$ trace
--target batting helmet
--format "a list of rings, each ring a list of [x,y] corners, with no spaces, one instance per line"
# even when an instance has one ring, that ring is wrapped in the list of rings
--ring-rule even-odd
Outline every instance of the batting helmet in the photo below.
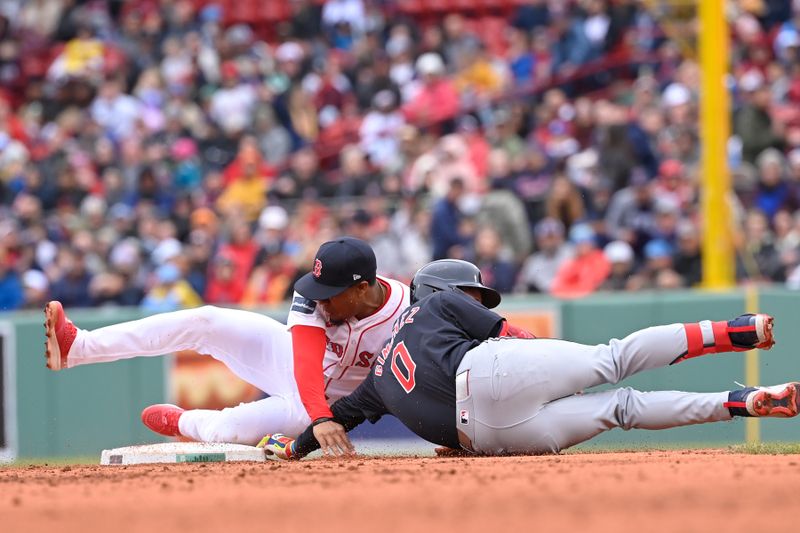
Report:
[[[437,291],[452,290],[459,288],[471,287],[479,289],[482,294],[482,303],[488,308],[493,308],[500,304],[501,296],[497,291],[483,285],[480,270],[473,264],[462,260],[450,259],[444,259],[431,262],[418,270],[411,283],[411,292],[410,296],[412,304],[421,299]]]

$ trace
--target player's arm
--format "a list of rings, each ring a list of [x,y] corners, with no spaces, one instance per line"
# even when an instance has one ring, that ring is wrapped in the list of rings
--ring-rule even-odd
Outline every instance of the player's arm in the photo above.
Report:
[[[262,442],[267,444],[266,448],[282,458],[295,459],[301,458],[316,450],[321,448],[326,455],[343,455],[353,453],[354,449],[346,433],[359,425],[367,419],[374,423],[387,411],[375,388],[374,375],[370,374],[353,393],[336,401],[332,407],[333,416],[330,422],[341,429],[334,433],[327,434],[321,442],[316,438],[313,424],[306,429],[295,441],[279,436],[267,436]],[[270,449],[270,440],[275,441],[275,437],[279,438]]]
[[[460,291],[444,291],[441,298],[443,310],[447,315],[451,322],[459,326],[462,331],[471,338],[482,341],[499,337],[504,326],[507,322],[504,318],[484,306],[468,295]]]
[[[323,367],[326,345],[326,337],[325,330],[316,326],[302,325],[294,325],[291,330],[294,367],[294,374],[301,400],[312,421],[332,418],[332,413],[325,398]]]
[[[504,319],[498,335],[498,337],[524,338],[527,339],[534,339],[537,337],[535,335],[522,328],[512,325],[508,321]]]
[[[325,320],[317,308],[317,302],[305,298],[295,292],[288,318],[288,326],[291,332],[294,367],[294,374],[301,400],[312,421],[322,418],[328,418],[332,416],[325,397],[325,391],[323,369],[323,361],[325,356],[326,344]]]

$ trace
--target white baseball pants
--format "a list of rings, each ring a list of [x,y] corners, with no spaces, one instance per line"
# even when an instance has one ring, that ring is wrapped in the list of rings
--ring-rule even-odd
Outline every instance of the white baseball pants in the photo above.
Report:
[[[227,442],[254,445],[266,434],[280,432],[294,437],[300,434],[311,422],[301,402],[294,377],[291,336],[285,325],[258,313],[208,306],[155,315],[139,320],[117,324],[90,331],[80,329],[67,357],[67,367],[145,356],[158,356],[183,350],[192,350],[209,355],[222,362],[237,376],[268,394],[269,398],[221,410],[188,410],[180,417],[179,428],[182,435],[203,442]]]

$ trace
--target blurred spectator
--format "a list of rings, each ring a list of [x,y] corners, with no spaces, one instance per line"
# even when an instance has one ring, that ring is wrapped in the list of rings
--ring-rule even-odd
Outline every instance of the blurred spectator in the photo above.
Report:
[[[85,254],[76,249],[63,246],[59,249],[56,261],[56,277],[51,286],[52,299],[60,301],[66,307],[89,307],[94,304],[89,292],[89,284],[91,280],[91,276],[86,267]]]
[[[276,305],[291,297],[293,290],[293,285],[298,275],[297,268],[280,247],[264,247],[260,252],[241,301],[243,307],[255,307],[267,305]]]
[[[368,193],[373,196],[378,195],[380,188],[378,177],[370,169],[364,153],[360,147],[356,145],[349,145],[344,147],[340,155],[340,165],[341,173],[337,190],[337,196],[343,197],[352,196],[362,196]]]
[[[273,108],[267,105],[258,106],[255,116],[254,129],[254,133],[258,140],[259,151],[264,154],[265,163],[270,166],[264,168],[265,173],[269,175],[275,174],[271,166],[278,166],[283,164],[287,160],[292,148],[292,140],[287,130],[277,122]]]
[[[516,270],[508,252],[502,249],[502,241],[499,234],[493,227],[486,226],[479,229],[475,235],[474,250],[474,263],[480,268],[483,281],[503,294],[513,292],[516,276]]]
[[[126,200],[127,204],[132,207],[143,202],[148,202],[160,209],[162,213],[167,213],[171,211],[173,205],[174,197],[171,191],[160,186],[154,167],[145,167],[141,171],[138,177],[136,188],[131,193]],[[85,192],[77,187],[73,172],[68,172],[62,175],[60,195],[70,197],[72,202],[79,198],[83,199]]]
[[[102,71],[103,63],[104,43],[94,36],[91,27],[85,23],[81,23],[74,38],[70,39],[66,44],[61,54],[51,66],[47,76],[59,80],[70,77],[83,78],[92,78],[96,76]]]
[[[49,281],[44,273],[38,270],[27,270],[22,277],[22,283],[24,291],[24,303],[23,307],[27,309],[42,309],[49,299]]]
[[[217,208],[222,212],[228,215],[236,213],[244,216],[246,220],[253,221],[258,217],[266,202],[267,193],[270,186],[272,171],[263,162],[253,138],[246,138],[242,143],[239,154],[235,160],[228,166],[223,174],[224,189],[221,195],[217,200]]]
[[[510,191],[493,191],[484,196],[477,218],[479,224],[493,227],[502,237],[501,241],[505,243],[511,252],[511,258],[515,264],[518,264],[528,256],[531,246],[531,236],[530,227],[523,203]]]
[[[659,167],[657,180],[654,187],[654,193],[657,198],[671,200],[681,210],[688,211],[696,200],[694,188],[687,175],[683,164],[677,160],[670,159],[663,162]]]
[[[603,252],[610,265],[610,273],[608,277],[600,286],[600,290],[613,291],[625,291],[628,287],[629,279],[633,271],[635,258],[633,250],[628,242],[622,241],[613,241],[606,245]]]
[[[573,252],[572,247],[564,243],[564,226],[558,219],[546,218],[539,221],[535,227],[534,232],[537,251],[525,260],[520,273],[518,283],[522,292],[533,292],[550,293],[552,285],[557,273],[565,262],[572,258]]]
[[[559,219],[567,228],[569,228],[584,217],[584,205],[580,193],[575,185],[564,175],[559,175],[553,181],[547,201],[546,206],[546,212],[548,217]]]
[[[762,211],[770,221],[778,210],[786,206],[789,200],[790,190],[785,180],[785,159],[779,151],[773,148],[768,148],[758,155],[756,163],[759,173],[759,180],[756,192],[755,207]]]
[[[463,51],[463,55],[460,59],[460,64],[456,64],[459,71],[455,79],[456,87],[462,95],[462,100],[468,102],[482,102],[487,99],[497,97],[504,88],[509,79],[509,74],[503,64],[493,61],[489,54],[485,45],[479,42]]]
[[[395,213],[390,221],[390,231],[396,240],[402,264],[395,267],[397,279],[410,281],[417,270],[429,262],[432,257],[432,247],[430,234],[432,221],[432,214],[428,209],[420,208],[414,199],[406,199],[401,208]]]
[[[462,251],[454,254],[453,249],[463,247],[467,242],[468,238],[462,232],[461,224],[463,215],[459,207],[459,201],[463,198],[465,191],[464,183],[461,179],[455,178],[450,182],[447,195],[437,201],[432,208],[431,230],[430,231],[433,248],[432,259],[436,260],[451,257],[455,255],[461,255]]]
[[[124,93],[122,81],[114,76],[103,82],[97,97],[92,104],[91,109],[92,118],[104,129],[106,133],[114,139],[120,140],[130,136],[141,115],[141,105],[137,99]]]
[[[666,197],[658,197],[655,202],[654,211],[655,214],[654,227],[650,237],[664,240],[673,245],[676,243],[678,225],[680,221],[681,213],[679,205],[675,202],[674,198],[668,196]]]
[[[362,0],[326,0],[322,10],[322,22],[325,29],[330,32],[339,24],[346,24],[355,32],[359,34],[365,31],[366,27],[366,14],[364,4]]]
[[[670,243],[662,239],[655,239],[648,242],[644,248],[645,263],[628,282],[627,286],[628,290],[665,289],[676,289],[684,286],[684,280],[675,271],[673,267],[673,248]]]
[[[643,169],[637,169],[630,175],[629,186],[618,191],[613,195],[607,212],[605,222],[608,236],[616,240],[624,240],[636,248],[643,245],[646,240],[653,234],[655,227],[655,206],[652,185],[648,177]]]
[[[10,260],[8,252],[5,248],[0,248],[0,310],[13,310],[22,307],[25,302],[25,295],[22,283]]]
[[[547,0],[522,0],[517,6],[512,19],[512,25],[528,32],[539,27],[547,27],[550,22],[550,13]]]
[[[410,177],[410,185],[413,190],[421,189],[429,193],[434,197],[440,197],[445,195],[452,180],[459,179],[463,182],[467,192],[474,194],[484,190],[484,184],[477,174],[474,166],[471,162],[467,144],[459,134],[450,134],[441,138],[435,148],[419,158],[412,169]]]
[[[180,270],[174,263],[166,263],[158,268],[155,273],[155,283],[145,296],[141,305],[142,309],[150,313],[160,313],[195,307],[202,305],[202,300],[187,281],[182,279]]]
[[[211,259],[214,252],[212,239],[208,234],[203,231],[198,229],[191,232],[189,236],[189,243],[187,253],[187,264],[185,277],[187,281],[196,292],[201,295],[205,294],[206,290],[206,279],[209,272]]]
[[[688,220],[684,220],[677,226],[677,248],[674,259],[674,269],[683,279],[686,286],[693,287],[698,285],[702,280],[702,259],[700,243],[701,243],[700,236],[698,230],[694,224]]]
[[[536,75],[537,59],[531,48],[531,38],[527,32],[516,28],[509,28],[508,33],[509,48],[507,55],[511,74],[515,83],[522,86],[529,85],[533,85]]]
[[[551,293],[555,296],[565,298],[573,298],[587,295],[595,291],[609,275],[610,265],[602,250],[597,248],[596,235],[588,224],[577,224],[569,231],[569,238],[575,249],[574,257],[563,263],[557,272],[551,287]]]
[[[289,200],[327,198],[334,196],[335,188],[322,174],[319,167],[319,159],[311,148],[304,148],[294,153],[291,158],[288,171],[276,181],[272,194],[280,199]]]
[[[229,241],[220,247],[218,254],[223,257],[230,259],[234,265],[234,277],[239,280],[246,281],[249,276],[255,260],[256,255],[258,251],[258,244],[253,238],[251,227],[248,222],[241,220],[233,220],[230,227]]]
[[[756,71],[749,71],[738,81],[744,94],[745,104],[734,114],[733,129],[734,133],[740,137],[742,144],[742,158],[749,163],[755,163],[758,155],[767,148],[782,148],[783,142],[779,135],[773,129],[773,122],[769,114],[770,96],[769,87],[765,84],[763,75]]]
[[[193,140],[186,138],[180,138],[171,146],[171,155],[176,164],[174,172],[174,183],[179,190],[190,191],[195,189],[200,186],[202,179],[202,169],[198,159],[197,146]]]
[[[744,232],[739,241],[739,261],[737,267],[737,279],[748,278],[754,281],[784,281],[786,274],[769,228],[769,224],[765,214],[757,210],[750,210],[745,217]]]
[[[413,96],[403,108],[403,113],[408,121],[423,126],[436,126],[441,127],[444,122],[454,118],[459,108],[459,95],[453,82],[445,77],[445,67],[441,57],[435,53],[425,53],[417,59],[415,66],[420,83]]]
[[[205,302],[212,304],[227,306],[232,306],[239,303],[243,297],[246,286],[246,279],[237,274],[235,261],[230,256],[224,255],[218,255],[213,260],[210,271],[204,297]]]
[[[372,100],[372,110],[366,114],[360,128],[361,147],[369,156],[371,164],[383,168],[390,167],[395,161],[399,147],[398,133],[405,123],[403,116],[396,109],[395,95],[391,90],[385,89],[375,94]]]
[[[221,70],[222,82],[222,87],[214,93],[211,99],[209,113],[211,117],[225,132],[230,134],[242,131],[251,125],[252,117],[257,95],[253,87],[248,84],[240,82],[239,68],[234,62],[229,61],[222,64]]]

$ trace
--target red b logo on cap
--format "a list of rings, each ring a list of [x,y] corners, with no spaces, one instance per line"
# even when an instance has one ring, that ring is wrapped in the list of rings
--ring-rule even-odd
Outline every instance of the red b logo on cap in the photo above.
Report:
[[[315,259],[315,261],[313,271],[313,275],[315,278],[319,278],[322,272],[322,263],[320,259]]]

